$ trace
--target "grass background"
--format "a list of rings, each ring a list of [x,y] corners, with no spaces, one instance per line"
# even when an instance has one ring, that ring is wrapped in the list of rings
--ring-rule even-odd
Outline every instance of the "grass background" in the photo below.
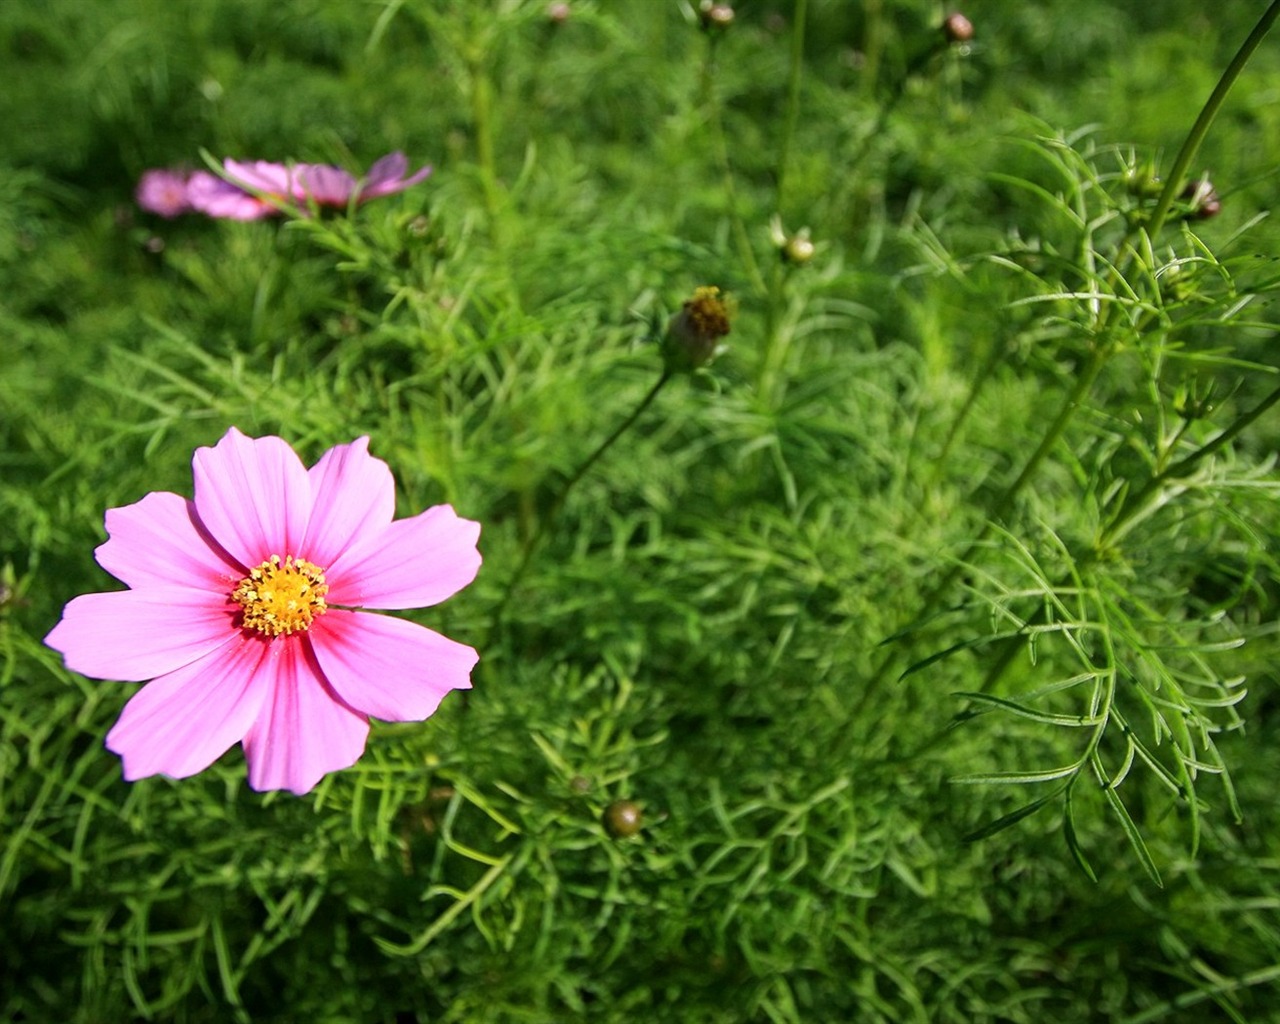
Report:
[[[1106,532],[1126,494],[1254,409],[1272,388],[1280,68],[1273,39],[1256,54],[1199,154],[1224,201],[1214,221],[1173,221],[1147,253],[1115,276],[1135,198],[1124,171],[1170,160],[1262,4],[973,3],[974,42],[922,61],[945,11],[927,0],[809,1],[797,107],[789,107],[796,6],[745,1],[714,43],[688,8],[656,0],[581,0],[558,25],[541,2],[11,1],[0,5],[0,294],[0,562],[5,588],[0,614],[0,1006],[11,1021],[1184,1021],[1273,1019],[1280,960],[1275,869],[1276,416],[1260,416],[1120,538]],[[125,783],[101,740],[133,687],[70,675],[41,641],[71,596],[115,585],[92,561],[105,510],[159,489],[189,493],[191,453],[232,426],[285,436],[307,460],[362,433],[395,471],[402,516],[444,500],[483,524],[484,569],[471,589],[414,617],[482,650],[475,690],[422,725],[375,726],[365,759],[301,799],[248,791],[238,748],[197,778]],[[130,198],[141,171],[216,156],[367,164],[394,148],[437,167],[427,184],[344,219],[243,224],[149,218]],[[706,373],[677,380],[572,493],[499,626],[491,614],[559,487],[658,378],[654,325],[709,282],[738,299],[730,350]],[[1047,716],[1090,717],[1099,703],[1078,685],[1038,697],[1036,718],[955,697],[980,690],[1017,702],[1084,672],[1114,686],[1114,713],[1095,743],[1109,773],[1136,764],[1114,791],[1090,776],[1011,828],[964,840],[1059,784],[956,785],[956,777],[1069,766],[1095,734]],[[1109,357],[1031,483],[1002,499],[1074,385],[1099,350]],[[782,267],[768,238],[773,214],[818,244],[810,266]],[[619,799],[643,809],[637,836],[613,836],[601,817]]]

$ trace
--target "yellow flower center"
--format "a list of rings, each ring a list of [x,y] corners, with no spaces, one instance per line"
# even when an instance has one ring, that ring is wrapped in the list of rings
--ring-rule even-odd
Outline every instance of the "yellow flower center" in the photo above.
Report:
[[[278,555],[273,555],[241,580],[230,597],[243,608],[243,627],[254,629],[270,637],[307,630],[315,617],[326,612],[325,594],[329,591],[322,568],[307,561],[288,556],[282,561]]]

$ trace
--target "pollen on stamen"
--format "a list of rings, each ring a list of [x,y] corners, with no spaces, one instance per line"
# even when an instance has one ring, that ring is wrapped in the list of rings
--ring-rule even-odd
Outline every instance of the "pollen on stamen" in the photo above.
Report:
[[[241,606],[243,613],[241,625],[247,629],[253,629],[271,637],[309,630],[314,618],[326,612],[325,596],[329,590],[323,569],[305,560],[272,555],[241,580],[231,595],[232,600]]]

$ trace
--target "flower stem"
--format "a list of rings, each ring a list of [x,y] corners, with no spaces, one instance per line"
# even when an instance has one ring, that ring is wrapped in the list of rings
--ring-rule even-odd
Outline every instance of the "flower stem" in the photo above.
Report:
[[[1180,192],[1183,178],[1216,117],[1224,103],[1227,95],[1249,60],[1280,14],[1280,0],[1273,0],[1223,73],[1183,143],[1171,169],[1148,224],[1147,233],[1152,239],[1158,234],[1171,208],[1174,199]]]
[[[542,517],[537,528],[524,542],[521,558],[492,614],[490,634],[496,629],[513,595],[529,569],[533,556],[557,519],[570,493],[600,458],[630,429],[672,378],[673,372],[665,368],[659,378],[628,416],[605,438],[577,468],[563,485],[546,515]]]
[[[792,29],[791,65],[789,72],[787,103],[781,138],[779,142],[776,173],[776,201],[778,213],[784,215],[786,176],[790,150],[798,117],[800,90],[804,59],[804,43],[808,0],[796,0]]]

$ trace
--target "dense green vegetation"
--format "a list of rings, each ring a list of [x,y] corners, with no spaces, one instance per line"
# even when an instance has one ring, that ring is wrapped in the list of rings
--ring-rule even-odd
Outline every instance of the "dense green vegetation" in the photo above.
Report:
[[[973,40],[947,41],[933,0],[744,0],[725,29],[678,0],[571,0],[562,21],[543,0],[7,0],[0,9],[0,635],[0,1016],[9,1021],[866,1021],[905,1022],[1274,1020],[1280,967],[1276,834],[1277,496],[1275,171],[1280,162],[1280,37],[1253,52],[1183,174],[1174,163],[1202,107],[1267,5],[1082,0],[972,5]],[[92,561],[106,511],[161,489],[191,494],[191,454],[232,427],[285,437],[307,461],[361,434],[395,472],[401,516],[444,501],[483,524],[481,576],[453,600],[410,616],[480,650],[474,686],[423,724],[376,724],[364,759],[303,797],[249,790],[239,747],[193,779],[125,781],[102,740],[135,686],[72,674],[42,641],[71,597],[119,586]],[[344,215],[241,222],[147,214],[132,199],[143,170],[235,159],[329,162],[359,170],[393,149],[436,168],[427,182]],[[725,352],[707,368],[673,377],[580,479],[574,474],[661,380],[663,324],[703,285],[720,286],[737,304]],[[811,260],[781,258],[804,228],[815,245]]]

